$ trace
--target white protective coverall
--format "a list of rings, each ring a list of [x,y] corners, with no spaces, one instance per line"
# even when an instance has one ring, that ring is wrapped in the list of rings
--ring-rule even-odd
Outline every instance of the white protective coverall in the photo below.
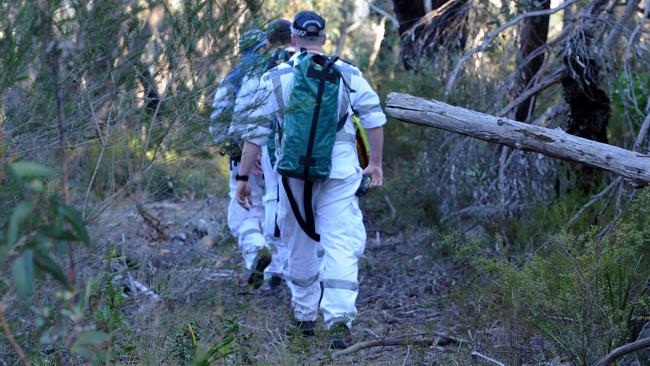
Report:
[[[338,60],[336,64],[353,92],[349,93],[341,82],[339,94],[339,118],[348,112],[348,118],[343,128],[338,132],[332,155],[332,167],[329,178],[313,184],[313,206],[316,230],[322,236],[320,241],[324,254],[319,276],[318,243],[308,237],[299,225],[292,211],[284,188],[280,184],[280,198],[278,210],[278,221],[283,239],[289,247],[288,272],[287,278],[292,292],[292,301],[296,318],[302,321],[316,320],[321,290],[319,279],[323,286],[320,308],[323,312],[325,324],[328,328],[335,322],[344,321],[349,327],[356,314],[355,302],[358,292],[358,261],[365,248],[366,233],[355,193],[361,181],[361,172],[355,146],[355,129],[351,117],[353,108],[358,115],[364,128],[368,129],[382,126],[387,122],[381,108],[379,98],[357,68]],[[262,121],[248,127],[243,139],[260,146],[266,145],[273,122],[283,125],[283,111],[288,102],[293,82],[293,67],[285,62],[263,74],[256,97],[258,106],[250,115]],[[304,218],[303,197],[304,181],[290,178],[289,183]],[[276,146],[280,146],[279,141],[276,133]]]
[[[231,159],[229,166],[229,192],[230,200],[227,213],[227,221],[230,232],[236,238],[247,269],[252,270],[255,258],[259,250],[267,246],[262,230],[264,219],[264,208],[262,204],[262,198],[264,194],[264,180],[262,176],[251,174],[249,180],[252,194],[254,198],[254,203],[248,211],[241,207],[236,200],[236,183],[235,176],[239,170],[239,159]],[[222,83],[215,93],[211,118],[216,119],[230,108],[234,106],[238,98],[232,95],[231,87],[226,83]],[[211,126],[209,129],[217,143],[224,141],[227,136],[234,136],[241,135],[241,129],[233,118],[227,130],[220,133],[216,132],[221,129],[217,126]]]
[[[256,217],[260,215],[257,209],[262,208],[262,216],[263,238],[272,255],[272,261],[265,270],[265,278],[272,276],[278,276],[284,278],[285,274],[288,251],[281,237],[279,228],[276,223],[278,196],[278,177],[273,167],[266,145],[262,151],[261,162],[264,188],[260,196],[252,181],[254,175],[250,174],[249,181],[253,198],[253,203],[250,210],[256,212],[251,214]],[[260,82],[259,74],[246,77],[236,100],[233,122],[242,133],[247,129],[247,123],[251,113],[256,108],[252,104]],[[236,183],[233,187],[234,178],[231,178],[231,201],[230,206],[237,205],[239,209],[243,210],[235,200]]]

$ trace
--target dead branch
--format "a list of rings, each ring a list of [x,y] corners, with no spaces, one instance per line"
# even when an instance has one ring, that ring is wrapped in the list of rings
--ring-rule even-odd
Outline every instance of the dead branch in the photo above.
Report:
[[[423,337],[423,333],[418,333],[396,337],[371,340],[357,343],[345,349],[333,353],[331,357],[338,357],[351,354],[367,348],[393,346],[408,346],[417,345],[426,346],[437,345],[442,346],[450,344],[468,344],[466,340],[445,334],[444,332],[434,332],[435,336]]]
[[[25,353],[21,347],[16,341],[10,328],[5,316],[6,304],[0,304],[0,325],[7,340],[18,356],[20,360],[24,366],[29,366],[30,363]]]
[[[534,120],[533,120],[532,124],[548,128],[556,128],[560,127],[562,117],[567,115],[569,110],[568,104],[564,100],[550,107],[540,116]]]
[[[63,201],[66,205],[70,203],[69,190],[69,176],[66,149],[65,119],[64,92],[61,83],[60,70],[59,72],[60,62],[59,45],[58,41],[53,40],[49,46],[50,48],[47,52],[48,64],[51,74],[56,98],[58,141],[58,145],[60,164],[62,172],[62,191]],[[74,253],[72,243],[68,242],[67,245],[69,267],[68,280],[73,283],[75,282],[76,269]]]
[[[605,197],[617,187],[618,187],[622,180],[620,177],[616,179],[600,192],[592,196],[590,200],[578,210],[578,211],[570,220],[567,225],[567,227],[573,226],[584,213],[588,209]]]
[[[614,47],[620,36],[622,31],[625,27],[628,22],[634,15],[637,9],[640,0],[627,0],[626,6],[620,19],[614,26],[607,38],[604,45],[603,50],[606,57],[610,54],[610,50]]]
[[[549,10],[534,11],[521,14],[499,27],[487,36],[485,41],[475,48],[464,54],[456,64],[450,75],[445,88],[445,95],[448,95],[453,88],[454,84],[463,64],[472,56],[475,54],[485,51],[495,38],[504,31],[509,28],[528,18],[554,14],[555,13],[568,7],[576,2],[578,0],[570,0],[565,2],[561,5]]]
[[[533,86],[523,91],[517,98],[513,100],[505,107],[495,114],[500,117],[506,115],[524,101],[529,98],[535,95],[558,82],[565,76],[567,71],[566,67],[562,66],[556,70],[556,71]]]
[[[385,34],[385,25],[387,18],[385,15],[380,21],[378,26],[376,28],[375,40],[373,46],[373,50],[369,58],[368,64],[370,69],[374,65],[381,49],[381,44],[384,38]]]
[[[636,186],[644,186],[650,183],[650,156],[568,134],[560,129],[549,129],[489,115],[446,104],[441,102],[398,93],[390,93],[386,100],[386,111],[388,115],[406,122],[442,129],[447,131],[513,147],[522,150],[536,152],[563,160],[573,161],[617,174]]]
[[[646,110],[646,116],[635,141],[633,148],[633,150],[638,151],[642,147],[643,141],[647,138],[650,127],[650,98],[647,103]]]
[[[166,232],[162,227],[159,219],[155,217],[145,209],[143,205],[137,203],[136,207],[139,214],[142,218],[146,225],[153,229],[158,235],[158,239],[165,241],[169,240],[169,236]]]
[[[615,349],[598,362],[596,366],[608,366],[614,363],[614,361],[623,355],[638,351],[645,348],[650,347],[650,338],[645,338],[619,347]]]
[[[384,198],[388,206],[391,213],[391,218],[393,218],[394,219],[396,217],[397,211],[392,203],[389,198],[388,195],[384,195]]]
[[[379,14],[389,19],[395,30],[399,28],[399,22],[397,18],[390,12],[383,9],[376,5],[373,1],[367,0],[366,1],[366,2],[372,10],[376,11]]]
[[[494,364],[500,366],[505,366],[505,364],[494,359],[484,355],[476,351],[471,352],[471,356],[475,358],[479,358],[483,360]]]
[[[140,293],[155,302],[160,300],[160,296],[139,281],[135,280],[131,274],[127,272],[126,281],[128,286],[130,290],[134,293]]]

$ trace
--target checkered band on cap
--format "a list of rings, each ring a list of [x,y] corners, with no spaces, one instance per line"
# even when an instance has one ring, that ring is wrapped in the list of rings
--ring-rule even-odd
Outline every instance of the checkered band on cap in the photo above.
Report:
[[[295,15],[293,23],[291,27],[291,31],[294,36],[299,37],[319,37],[324,35],[325,24],[325,20],[319,15],[311,11],[302,11]],[[309,30],[310,26],[314,28],[314,30]]]
[[[305,30],[295,28],[292,24],[291,28],[291,32],[294,36],[299,37],[309,37],[307,36],[314,37],[319,37],[323,35],[325,30],[321,30],[313,32],[309,32]]]

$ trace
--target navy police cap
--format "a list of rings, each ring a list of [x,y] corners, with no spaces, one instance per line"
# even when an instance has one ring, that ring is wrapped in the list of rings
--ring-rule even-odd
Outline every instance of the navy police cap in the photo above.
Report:
[[[325,20],[321,16],[314,12],[310,11],[302,11],[295,15],[291,30],[294,35],[298,37],[319,37],[324,34],[325,24]],[[315,30],[313,30],[315,26]],[[312,28],[309,30],[307,29]]]

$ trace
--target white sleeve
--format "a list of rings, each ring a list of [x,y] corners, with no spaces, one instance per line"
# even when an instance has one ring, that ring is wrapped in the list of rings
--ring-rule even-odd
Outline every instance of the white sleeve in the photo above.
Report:
[[[249,111],[247,114],[247,124],[246,130],[243,135],[243,139],[259,146],[263,146],[267,144],[270,135],[272,131],[272,123],[278,112],[277,103],[273,97],[273,90],[272,83],[266,78],[262,77],[256,89],[250,94]]]
[[[222,82],[215,92],[212,105],[213,109],[210,116],[212,123],[208,129],[215,143],[222,143],[228,136],[228,131],[231,121],[230,121],[232,113],[227,113],[234,102],[230,84],[226,82]]]
[[[236,134],[236,136],[241,136],[246,132],[248,124],[250,123],[250,115],[254,108],[255,95],[259,86],[259,78],[251,77],[243,79],[242,85],[236,98],[233,113],[232,121],[229,130],[229,134]]]
[[[229,105],[234,102],[234,97],[230,91],[230,87],[229,83],[222,83],[217,89],[215,93],[212,105],[213,110],[211,114],[211,119],[216,119],[228,109]]]
[[[383,126],[386,122],[386,118],[382,110],[379,98],[377,94],[363,76],[360,74],[352,76],[352,87],[356,92],[351,94],[353,97],[351,101],[353,111],[355,111],[359,118],[363,127],[367,129],[379,127]]]

